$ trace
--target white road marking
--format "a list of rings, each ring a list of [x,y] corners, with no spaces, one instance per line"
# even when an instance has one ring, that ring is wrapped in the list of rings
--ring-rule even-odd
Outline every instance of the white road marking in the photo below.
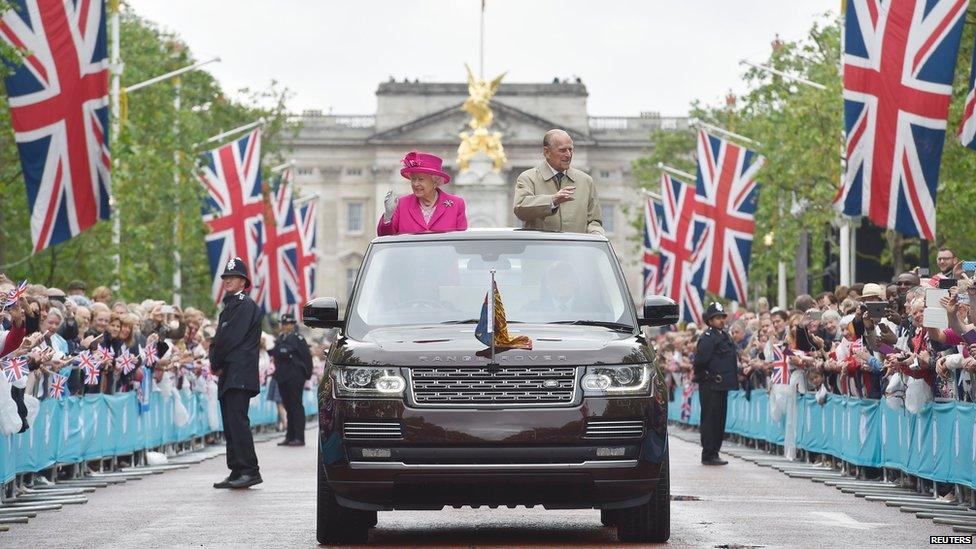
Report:
[[[824,518],[819,521],[806,521],[818,524],[860,530],[866,530],[889,525],[885,523],[867,523],[858,521],[844,512],[812,512],[811,514]]]

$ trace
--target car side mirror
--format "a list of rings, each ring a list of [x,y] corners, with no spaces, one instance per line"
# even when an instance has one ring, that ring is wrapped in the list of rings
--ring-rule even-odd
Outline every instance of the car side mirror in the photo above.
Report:
[[[671,325],[676,325],[679,321],[679,314],[678,307],[675,301],[669,298],[658,295],[653,295],[645,297],[643,309],[643,318],[638,320],[639,325],[657,327]]]
[[[332,297],[320,297],[307,302],[304,306],[302,311],[303,317],[303,323],[310,328],[342,328],[345,322],[339,319],[339,307],[337,299]]]

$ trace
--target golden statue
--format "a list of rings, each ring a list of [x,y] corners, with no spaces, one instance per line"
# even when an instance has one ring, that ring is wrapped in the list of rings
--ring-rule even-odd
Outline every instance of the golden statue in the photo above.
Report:
[[[502,145],[500,132],[493,132],[489,133],[488,128],[493,120],[493,115],[490,105],[490,101],[497,91],[502,79],[506,73],[500,75],[490,82],[483,79],[476,79],[469,66],[465,64],[468,75],[468,84],[469,96],[460,109],[471,115],[471,119],[468,124],[473,132],[460,132],[461,143],[459,147],[457,160],[459,168],[463,171],[468,169],[471,158],[479,151],[485,152],[493,161],[493,169],[498,172],[507,160]]]

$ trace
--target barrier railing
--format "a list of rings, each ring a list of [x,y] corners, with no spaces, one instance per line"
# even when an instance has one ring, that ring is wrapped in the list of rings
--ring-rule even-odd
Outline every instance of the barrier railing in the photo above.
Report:
[[[796,446],[803,450],[830,455],[857,466],[893,468],[932,481],[958,484],[976,488],[976,406],[968,403],[929,403],[915,415],[903,408],[893,409],[882,401],[851,398],[837,395],[828,395],[825,404],[819,405],[812,395],[797,395],[796,430]],[[748,401],[742,391],[730,391],[726,432],[782,445],[785,435],[785,417],[778,422],[772,421],[769,412],[769,397],[765,391],[755,390]],[[697,391],[692,395],[692,415],[682,421],[680,392],[669,405],[669,419],[692,425],[698,425],[700,414]]]
[[[48,399],[41,402],[37,416],[28,432],[0,437],[0,483],[6,483],[19,473],[39,471],[57,464],[65,464],[129,454],[137,451],[188,440],[222,430],[218,411],[212,426],[213,411],[211,402],[200,393],[184,394],[178,391],[166,399],[159,393],[151,393],[148,411],[142,412],[135,392],[113,395],[90,395],[59,400]],[[276,403],[266,400],[266,388],[250,402],[249,416],[252,426],[275,424],[277,420]],[[176,427],[174,420],[175,398],[181,398],[188,413],[188,421],[181,427]],[[302,396],[307,416],[318,412],[314,390],[306,390]]]

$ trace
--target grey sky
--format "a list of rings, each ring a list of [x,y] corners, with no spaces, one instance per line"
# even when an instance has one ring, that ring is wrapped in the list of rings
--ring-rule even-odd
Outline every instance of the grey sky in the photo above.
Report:
[[[788,40],[802,37],[821,13],[839,8],[839,0],[487,0],[485,74],[489,78],[507,70],[506,82],[549,82],[555,77],[581,76],[589,91],[589,108],[591,115],[636,115],[642,111],[658,111],[663,115],[684,115],[692,99],[716,102],[730,89],[741,91],[739,58],[764,59],[775,32]],[[343,114],[366,114],[374,112],[376,84],[389,78],[429,81],[463,81],[465,61],[477,72],[480,0],[127,0],[137,13],[180,35],[199,58],[220,55],[223,63],[207,68],[227,90],[260,87],[275,79],[293,91],[290,110],[317,109]]]

